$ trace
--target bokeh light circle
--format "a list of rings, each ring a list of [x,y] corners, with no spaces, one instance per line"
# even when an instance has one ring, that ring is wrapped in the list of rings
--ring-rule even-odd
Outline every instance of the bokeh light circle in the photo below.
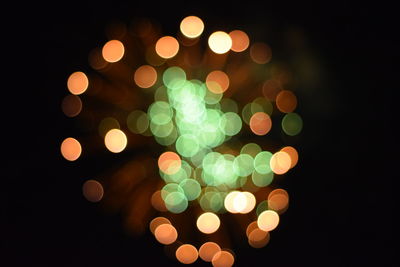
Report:
[[[79,141],[74,138],[70,137],[69,137],[65,139],[64,139],[61,145],[61,153],[64,158],[69,161],[73,161],[77,160],[80,156],[82,152],[82,149],[80,144]]]
[[[218,229],[220,225],[220,221],[219,217],[215,214],[210,212],[208,212],[201,214],[198,218],[196,224],[198,229],[202,232],[206,234],[210,234],[216,232]]]
[[[188,38],[194,38],[199,37],[202,33],[204,29],[204,24],[203,22],[199,17],[195,16],[189,16],[184,18],[181,22],[180,27],[182,34]]]
[[[109,151],[110,151],[114,153],[118,153],[123,151],[127,145],[127,138],[124,132],[119,129],[111,129],[111,130],[107,132],[104,138],[105,145]]]
[[[226,32],[220,31],[216,31],[209,36],[208,42],[210,49],[215,53],[219,54],[223,54],[227,52],[231,49],[232,45],[232,40],[230,36]]]

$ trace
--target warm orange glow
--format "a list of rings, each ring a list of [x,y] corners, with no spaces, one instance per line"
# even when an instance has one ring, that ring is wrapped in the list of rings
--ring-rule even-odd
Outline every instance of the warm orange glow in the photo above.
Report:
[[[178,261],[184,264],[191,264],[195,262],[197,260],[198,256],[198,252],[196,248],[192,245],[188,244],[183,244],[177,249],[175,254]]]
[[[89,81],[85,73],[78,71],[79,72],[75,72],[70,75],[67,81],[67,87],[70,92],[75,95],[77,95],[81,94],[87,90],[89,83]]]
[[[217,31],[217,32],[212,33],[209,38],[208,41],[209,46],[212,51],[218,54],[223,54],[227,52],[231,49],[232,45],[232,40],[230,36],[225,32],[221,31]]]
[[[148,88],[154,85],[157,80],[157,72],[154,67],[147,65],[143,65],[136,70],[134,74],[134,80],[137,85],[142,88]]]
[[[272,55],[270,47],[267,44],[263,43],[255,43],[251,46],[250,51],[250,55],[253,61],[258,64],[265,64],[269,62],[271,58]]]
[[[283,174],[287,172],[291,167],[291,158],[288,153],[281,151],[274,153],[270,160],[270,166],[272,171],[277,174]]]
[[[255,248],[260,248],[265,246],[269,241],[270,237],[269,233],[258,228],[256,228],[250,233],[248,237],[248,241],[249,245]]]
[[[104,191],[103,187],[98,181],[94,180],[89,180],[85,182],[82,188],[83,194],[86,199],[91,202],[99,202],[103,197]]]
[[[280,91],[276,98],[276,103],[277,107],[281,112],[285,113],[289,113],[294,111],[297,106],[297,99],[293,92],[287,90],[283,90],[281,91]]]
[[[207,262],[211,262],[215,254],[221,251],[221,250],[220,246],[216,243],[212,242],[206,242],[200,247],[199,251],[199,255],[201,259]]]
[[[119,129],[113,129],[109,131],[108,131],[104,139],[105,145],[108,150],[114,153],[118,153],[124,150],[127,144],[127,138],[124,132]]]
[[[206,212],[199,216],[196,223],[198,229],[202,232],[206,234],[210,234],[213,233],[218,230],[218,229],[220,225],[220,221],[219,217],[215,214],[210,212]]]
[[[154,235],[155,233],[155,229],[159,226],[163,224],[171,224],[171,223],[167,218],[163,217],[157,217],[155,218],[151,221],[149,225],[150,230]]]
[[[275,211],[279,213],[281,213],[287,209],[289,202],[289,196],[287,192],[283,189],[276,189],[272,191],[271,191],[269,195],[268,196],[268,208]]]
[[[163,211],[161,212],[167,211],[167,209],[165,205],[165,203],[161,196],[161,192],[160,190],[156,190],[158,191],[154,192],[151,198],[151,203],[154,208],[159,211]]]
[[[275,101],[277,96],[282,89],[280,82],[276,80],[270,79],[272,80],[268,80],[264,83],[262,89],[264,97],[272,101]]]
[[[258,216],[257,223],[258,226],[261,230],[266,231],[268,232],[273,230],[278,226],[279,222],[279,217],[278,213],[272,210],[268,210],[264,211]]]
[[[267,134],[270,130],[272,126],[272,122],[270,116],[267,114],[263,112],[256,112],[250,119],[250,128],[254,134],[259,135],[263,135]]]
[[[76,139],[69,137],[64,140],[61,145],[61,153],[62,155],[66,160],[73,161],[77,160],[80,157],[82,150],[80,143]]]
[[[73,95],[67,95],[63,100],[61,106],[61,108],[64,114],[69,117],[74,117],[78,115],[81,112],[82,108],[82,102],[79,96]]]
[[[180,170],[181,166],[181,160],[180,156],[176,153],[175,152],[167,151],[160,155],[159,159],[158,160],[158,165],[161,171],[169,175],[174,174]]]
[[[294,147],[290,146],[287,146],[283,148],[282,147],[281,151],[285,152],[290,156],[291,160],[291,164],[290,168],[292,168],[297,164],[298,160],[298,153],[296,149]]]
[[[110,41],[109,41],[103,46],[102,51],[103,58],[108,62],[112,63],[117,62],[122,59],[122,58],[124,54],[125,50],[124,46],[121,41],[117,40],[112,40]]]
[[[184,18],[181,23],[180,25],[180,29],[183,35],[189,38],[195,38],[200,36],[204,29],[204,24],[202,20],[199,17],[195,16],[189,16],[185,18]]]
[[[212,92],[216,94],[219,94],[224,92],[228,89],[229,85],[229,79],[228,75],[225,72],[217,70],[209,73],[206,78],[206,84],[208,89]]]
[[[244,32],[239,30],[234,30],[229,33],[230,38],[231,36],[232,41],[232,45],[231,50],[235,52],[241,52],[247,49],[249,45],[249,39],[248,35]]]
[[[246,231],[246,235],[248,238],[250,234],[253,230],[258,229],[257,221],[254,221],[252,222],[247,226]]]
[[[171,244],[177,240],[178,234],[175,228],[175,227],[170,224],[166,223],[167,224],[162,224],[157,227],[156,228],[154,232],[155,237],[159,243],[160,242],[162,244],[167,245]]]
[[[220,251],[215,254],[212,260],[212,265],[215,267],[229,267],[233,265],[234,263],[234,258],[232,254],[230,252],[226,251]]]
[[[157,54],[161,57],[167,59],[174,57],[178,52],[179,50],[179,44],[177,40],[174,37],[170,36],[164,36],[159,39],[156,43],[155,49]]]

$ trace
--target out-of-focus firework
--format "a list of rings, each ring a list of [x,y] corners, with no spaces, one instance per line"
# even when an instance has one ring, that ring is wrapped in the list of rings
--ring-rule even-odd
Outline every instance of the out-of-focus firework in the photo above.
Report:
[[[183,264],[191,264],[200,259],[216,266],[232,266],[235,260],[234,244],[245,239],[254,249],[266,246],[270,239],[270,233],[279,225],[280,217],[288,208],[289,196],[286,190],[274,186],[274,181],[295,167],[298,161],[298,152],[294,147],[282,145],[287,139],[299,134],[302,129],[302,118],[296,113],[297,97],[292,91],[284,89],[291,77],[288,71],[273,64],[271,48],[264,42],[251,42],[249,37],[243,30],[215,31],[204,38],[205,23],[197,16],[188,16],[180,22],[178,36],[162,36],[159,26],[149,20],[141,19],[129,26],[119,23],[111,25],[107,30],[109,41],[91,51],[88,58],[92,71],[85,73],[80,70],[72,73],[67,80],[68,95],[62,101],[61,108],[66,116],[87,122],[81,137],[66,137],[61,144],[61,154],[67,161],[78,161],[82,154],[93,161],[105,153],[114,153],[116,157],[132,150],[133,155],[116,170],[83,184],[83,194],[88,201],[102,203],[105,208],[121,211],[124,216],[126,230],[139,234],[149,229],[158,242],[166,246],[166,251]]]

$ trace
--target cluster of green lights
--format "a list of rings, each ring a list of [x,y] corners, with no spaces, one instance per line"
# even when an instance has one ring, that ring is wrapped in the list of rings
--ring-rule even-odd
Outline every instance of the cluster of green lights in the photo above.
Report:
[[[238,115],[239,108],[234,100],[223,98],[223,94],[214,93],[207,89],[207,85],[199,80],[187,80],[185,71],[178,66],[166,68],[162,77],[163,84],[154,93],[155,102],[150,105],[146,113],[138,110],[133,111],[127,118],[128,126],[133,132],[146,134],[149,130],[159,144],[174,147],[181,158],[180,162],[181,166],[176,172],[167,174],[160,169],[160,174],[166,184],[163,188],[161,196],[165,203],[168,210],[174,213],[181,213],[187,209],[189,201],[197,200],[203,210],[221,213],[226,211],[223,204],[225,196],[231,191],[241,187],[250,179],[255,186],[264,187],[272,182],[274,174],[269,165],[272,153],[268,151],[263,151],[256,143],[250,143],[243,146],[239,155],[222,154],[213,150],[240,132],[243,125],[242,120],[248,125],[252,115],[257,112],[263,112],[271,116],[273,109],[272,102],[262,97],[257,98],[252,102],[245,105],[241,112],[242,118]],[[296,135],[301,131],[302,123],[301,119],[296,113],[287,113],[282,120],[282,130],[289,135]]]

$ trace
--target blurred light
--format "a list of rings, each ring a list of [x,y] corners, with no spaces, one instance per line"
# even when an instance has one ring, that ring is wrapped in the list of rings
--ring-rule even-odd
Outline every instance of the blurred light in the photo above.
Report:
[[[240,213],[246,208],[247,204],[247,198],[242,192],[238,192],[233,199],[233,208],[235,212]]]
[[[198,218],[196,224],[198,229],[202,232],[206,234],[210,234],[216,232],[218,229],[220,225],[220,221],[219,217],[215,214],[210,212],[208,212],[201,214]]]
[[[82,108],[82,102],[79,96],[75,95],[68,95],[64,97],[62,101],[61,108],[64,114],[68,117],[74,117],[78,115],[81,112]]]
[[[150,231],[154,234],[155,234],[155,231],[157,227],[163,224],[171,224],[171,223],[167,218],[163,217],[157,217],[155,218],[150,222],[149,227]]]
[[[158,162],[159,169],[163,172],[170,175],[177,173],[181,168],[181,160],[179,156],[179,155],[174,152],[170,151],[167,151],[160,155]]]
[[[206,84],[208,89],[212,92],[216,94],[219,94],[224,92],[228,89],[229,85],[229,79],[228,75],[224,72],[219,70],[216,70],[209,73],[206,78]]]
[[[252,102],[250,106],[251,112],[253,114],[255,114],[257,112],[263,112],[271,116],[273,109],[272,103],[267,99],[263,97],[259,97],[252,101]]]
[[[198,252],[196,248],[192,245],[188,244],[182,244],[176,251],[176,257],[178,261],[184,264],[191,264],[195,262],[197,260],[198,256]]]
[[[272,183],[274,175],[274,173],[270,170],[269,172],[265,173],[260,173],[256,170],[254,170],[252,174],[252,180],[254,184],[258,187],[263,187],[267,186]]]
[[[271,101],[275,101],[277,96],[282,89],[280,82],[277,80],[272,79],[265,81],[263,85],[262,90],[264,97],[270,100]]]
[[[267,114],[263,112],[256,112],[250,119],[250,128],[254,134],[259,135],[263,135],[267,134],[270,130],[272,126],[272,122],[270,116]]]
[[[242,192],[242,195],[245,196],[246,200],[246,204],[243,209],[242,208],[239,212],[243,214],[246,214],[252,211],[254,208],[256,204],[256,200],[254,195],[252,193],[248,192]]]
[[[258,216],[263,212],[267,210],[268,210],[268,201],[266,200],[264,200],[260,202],[257,206],[256,211],[256,215]]]
[[[247,235],[248,239],[250,234],[253,230],[258,229],[257,221],[254,221],[252,222],[247,226],[246,231],[246,237]]]
[[[129,36],[125,24],[118,23],[108,27],[107,36],[110,41],[101,48],[94,48],[89,55],[89,62],[95,73],[90,75],[90,96],[85,103],[85,112],[79,117],[98,123],[98,129],[107,149],[116,154],[127,148],[127,135],[122,131],[120,123],[125,120],[126,126],[134,135],[129,135],[132,149],[149,148],[147,152],[134,159],[135,165],[128,162],[111,178],[110,191],[114,196],[105,198],[107,207],[126,212],[126,226],[137,233],[146,231],[143,223],[149,220],[151,205],[158,212],[166,212],[186,230],[190,230],[191,222],[187,219],[196,220],[196,226],[200,232],[184,233],[179,241],[177,230],[166,217],[152,219],[149,226],[158,242],[167,245],[168,255],[184,264],[194,263],[199,257],[215,266],[233,266],[235,259],[232,251],[222,250],[216,242],[205,242],[198,250],[193,245],[181,243],[189,238],[201,236],[207,239],[216,239],[224,244],[235,243],[237,238],[226,238],[225,231],[236,225],[230,223],[220,230],[222,217],[241,220],[237,226],[250,222],[245,230],[249,245],[256,248],[264,247],[269,241],[269,232],[277,227],[280,215],[288,208],[289,196],[285,190],[268,188],[276,175],[284,174],[298,162],[298,153],[293,147],[287,146],[276,152],[276,140],[269,141],[263,136],[271,132],[274,139],[282,133],[278,127],[272,132],[272,120],[280,121],[283,133],[291,136],[301,133],[303,123],[301,117],[294,112],[297,107],[297,99],[293,92],[282,89],[290,80],[290,74],[282,64],[263,65],[271,61],[272,52],[266,43],[251,43],[248,35],[240,30],[214,32],[203,40],[204,22],[196,16],[188,16],[182,20],[177,38],[161,35],[161,25],[144,20],[134,23],[129,30]],[[82,100],[77,96],[89,88],[89,78],[82,72],[75,72],[68,77],[67,88],[73,94],[64,98],[61,107],[65,115],[73,118],[82,111]],[[96,202],[102,199],[104,192],[103,186],[95,180],[89,180],[82,185],[83,194],[89,201]],[[61,143],[61,154],[68,160],[76,160],[82,152],[79,142],[71,137],[71,144]],[[158,169],[146,168],[153,164],[153,140],[170,150],[158,155]],[[260,145],[250,143],[247,137],[259,139]],[[120,60],[126,56],[123,64],[108,64]],[[149,90],[130,90],[135,86]],[[149,179],[159,175],[163,181]],[[242,131],[243,122],[250,126]],[[263,149],[274,149],[275,155]],[[219,215],[228,212],[238,215]],[[208,47],[204,47],[202,41],[208,42]],[[118,40],[128,40],[125,45]]]
[[[233,136],[239,133],[242,127],[242,122],[240,116],[233,112],[228,112],[223,114],[220,118],[219,123],[219,128],[223,133],[224,134],[228,136]]]
[[[118,153],[124,150],[127,144],[127,138],[125,134],[125,133],[118,129],[110,129],[106,134],[104,138],[105,145],[108,150],[114,153]]]
[[[165,205],[165,203],[161,196],[161,192],[162,191],[158,190],[152,194],[151,201],[152,206],[157,210],[163,212],[167,211],[167,209]]]
[[[254,161],[253,157],[247,154],[241,154],[234,158],[233,166],[235,174],[241,177],[246,177],[251,174],[254,169]]]
[[[148,88],[154,85],[157,80],[157,73],[153,66],[147,65],[143,65],[136,70],[134,74],[134,80],[137,85],[138,86],[142,88]]]
[[[225,112],[229,112],[238,113],[238,104],[233,100],[229,98],[222,98],[220,102],[221,107],[221,111]]]
[[[192,179],[185,179],[179,183],[179,185],[183,190],[186,197],[189,201],[197,199],[201,192],[201,187],[199,183],[196,180]]]
[[[61,153],[62,155],[66,160],[73,161],[77,160],[80,157],[82,150],[80,143],[75,139],[70,137],[63,140],[63,141],[61,145]]]
[[[170,36],[164,36],[159,39],[156,44],[155,49],[158,55],[163,58],[168,59],[173,57],[178,53],[179,49],[179,44],[177,40],[174,37]]]
[[[199,255],[201,259],[207,262],[211,262],[215,254],[221,251],[221,249],[219,245],[217,243],[213,242],[206,242],[200,247],[199,251]]]
[[[227,52],[231,49],[232,45],[232,40],[230,36],[225,32],[221,31],[217,31],[217,32],[212,33],[209,38],[208,41],[209,46],[212,51],[218,54],[223,54]]]
[[[176,191],[177,192],[172,192],[168,194],[167,195],[164,200],[165,202],[165,204],[168,210],[173,213],[181,213],[185,211],[188,206],[188,200],[185,195],[184,193]]]
[[[258,42],[259,43],[254,43],[250,48],[250,55],[253,61],[258,64],[265,64],[269,62],[271,58],[272,54],[271,55],[271,50],[267,44]]]
[[[232,41],[232,45],[231,50],[235,52],[242,52],[248,48],[249,44],[249,39],[248,35],[244,32],[240,30],[234,30],[229,33],[230,38],[231,36]]]
[[[87,90],[89,83],[89,81],[85,73],[78,71],[79,72],[75,72],[70,75],[67,81],[67,87],[70,92],[75,95],[77,95],[81,94]]]
[[[182,87],[186,82],[186,75],[185,71],[182,68],[175,66],[171,67],[170,67],[164,71],[163,76],[163,81],[165,86],[171,89],[177,89],[182,88]]]
[[[139,134],[143,134],[148,129],[149,125],[149,121],[148,116],[145,112],[138,110],[134,110],[128,115],[127,120],[127,125],[129,130],[134,133]]]
[[[267,174],[271,172],[270,164],[270,160],[272,156],[272,153],[268,151],[263,151],[259,153],[258,153],[254,159],[254,166],[256,171],[261,174]]]
[[[280,214],[281,213],[287,209],[289,202],[289,196],[285,189],[276,189],[272,191],[271,191],[268,196],[268,208],[275,211]]]
[[[198,153],[198,152],[200,148],[198,141],[198,139],[194,136],[189,134],[186,134],[179,136],[176,141],[176,149],[179,154],[185,157],[191,157]]]
[[[103,186],[97,181],[95,180],[89,180],[84,183],[82,188],[83,194],[86,199],[91,202],[98,202],[102,199],[104,192]]]
[[[291,164],[290,168],[292,168],[297,164],[298,160],[298,153],[296,149],[294,147],[290,146],[287,146],[283,148],[282,147],[281,151],[285,152],[290,156],[291,160]]]
[[[212,260],[212,265],[215,267],[229,267],[233,265],[234,263],[234,258],[232,254],[230,252],[226,251],[218,251],[214,256]]]
[[[296,109],[297,105],[297,99],[295,95],[290,91],[286,90],[283,90],[279,92],[276,98],[276,103],[277,107],[280,111],[284,113],[288,113],[292,112]]]
[[[228,193],[224,200],[224,206],[227,211],[231,213],[237,213],[236,208],[234,206],[234,201],[237,195],[241,193],[238,191],[232,191]]]
[[[264,211],[258,216],[257,223],[258,226],[261,230],[266,231],[268,232],[273,230],[278,226],[279,222],[279,214],[272,210],[267,210],[265,211]]]
[[[112,63],[117,62],[123,58],[125,50],[124,46],[121,41],[117,40],[110,40],[103,46],[102,51],[103,58],[108,62]]]
[[[285,133],[290,136],[294,136],[300,133],[302,129],[303,125],[303,122],[301,117],[296,113],[288,113],[283,117],[282,122],[282,128]]]
[[[258,228],[257,228],[253,230],[249,233],[248,240],[249,245],[255,248],[261,248],[268,244],[270,237],[270,236],[269,232],[264,231]]]
[[[233,213],[240,213],[244,214],[248,213],[255,208],[256,200],[253,194],[249,192],[245,192],[233,191],[227,194],[224,202],[225,208],[228,212]]]
[[[178,236],[178,234],[175,228],[175,227],[170,224],[166,223],[167,224],[162,224],[157,227],[156,228],[154,232],[155,237],[159,243],[160,242],[162,244],[167,245],[171,244],[175,242]]]
[[[258,155],[257,154],[261,152],[262,150],[260,146],[258,144],[254,143],[249,143],[245,145],[244,145],[240,151],[240,154],[247,154],[254,158]]]
[[[272,171],[277,174],[283,174],[287,172],[291,167],[291,157],[285,152],[281,151],[274,153],[270,160],[270,166]]]
[[[195,16],[189,16],[184,18],[181,22],[180,27],[182,34],[188,38],[195,38],[200,36],[204,29],[204,24],[202,20],[199,17]]]

